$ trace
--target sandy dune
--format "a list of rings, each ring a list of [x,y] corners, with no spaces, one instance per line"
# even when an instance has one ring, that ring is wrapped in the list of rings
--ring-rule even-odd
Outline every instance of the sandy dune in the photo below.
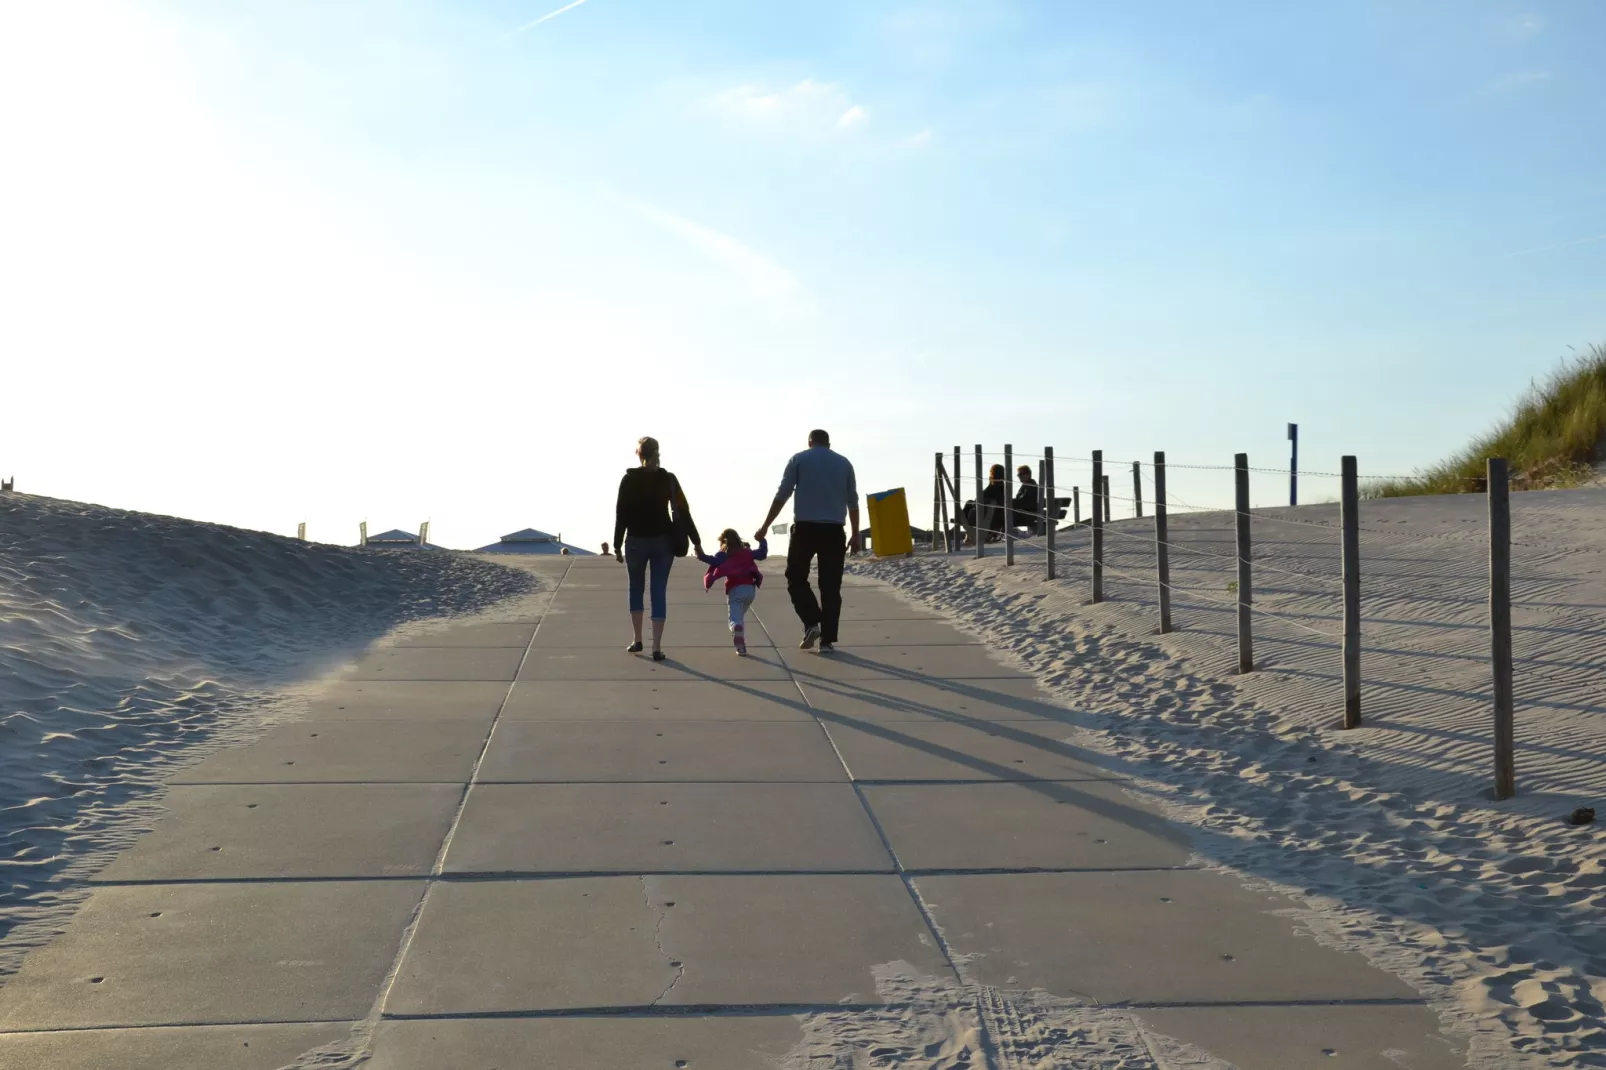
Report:
[[[171,772],[172,762],[197,756],[195,745],[236,741],[294,708],[293,683],[317,676],[329,663],[407,621],[471,611],[532,587],[531,575],[461,554],[365,551],[310,544],[268,534],[27,495],[0,494],[0,866],[0,975],[9,971],[69,904],[74,879],[103,860],[102,851],[123,845],[143,799]]]
[[[1206,861],[1294,892],[1322,913],[1326,941],[1363,951],[1425,993],[1472,1045],[1475,1066],[1606,1066],[1606,864],[1606,827],[1565,824],[1573,808],[1606,803],[1606,489],[1522,494],[1512,499],[1519,798],[1492,802],[1484,499],[1476,496],[1363,502],[1364,728],[1341,732],[1337,506],[1257,511],[1254,529],[1257,673],[1237,677],[1230,581],[1233,576],[1231,513],[1172,515],[1176,634],[1157,636],[1151,522],[1117,521],[1108,538],[1107,605],[1088,606],[1087,534],[1061,533],[1060,580],[1045,582],[1041,550],[1024,545],[1012,570],[995,547],[987,558],[928,556],[860,565],[1015,655],[1082,717],[1077,741],[1131,761],[1172,797],[1174,813],[1195,827],[1197,848]]]

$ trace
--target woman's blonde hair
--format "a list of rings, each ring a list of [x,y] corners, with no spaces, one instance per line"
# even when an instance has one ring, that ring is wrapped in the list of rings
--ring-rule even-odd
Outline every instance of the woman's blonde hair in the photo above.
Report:
[[[645,464],[659,464],[660,448],[657,438],[649,436],[644,436],[639,438],[636,452],[639,459]]]

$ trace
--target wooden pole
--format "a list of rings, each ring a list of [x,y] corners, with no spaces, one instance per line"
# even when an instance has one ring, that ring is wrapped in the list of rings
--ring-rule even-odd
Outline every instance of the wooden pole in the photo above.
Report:
[[[961,447],[955,446],[953,450],[953,470],[950,478],[954,512],[955,538],[951,546],[951,552],[960,552],[962,548],[963,527],[962,516],[962,499],[958,487],[958,482],[962,471],[961,460],[962,454]]]
[[[941,510],[941,518],[943,537],[943,548],[945,552],[951,553],[954,549],[954,543],[953,532],[949,524],[948,499],[948,480],[944,469],[942,453],[937,453],[937,472]],[[958,510],[958,503],[956,499],[953,506]]]
[[[1240,674],[1253,671],[1251,601],[1251,552],[1249,502],[1249,478],[1247,454],[1239,453],[1235,458],[1237,577],[1237,625]]]
[[[1046,548],[1046,574],[1048,579],[1052,580],[1056,578],[1056,537],[1057,521],[1053,515],[1054,511],[1055,479],[1053,446],[1046,446],[1044,453],[1044,476],[1042,480],[1040,492],[1043,498]]]
[[[1042,497],[1047,478],[1047,462],[1046,457],[1039,459],[1037,474],[1039,505],[1041,515],[1034,520],[1033,529],[1036,534],[1046,534],[1046,530],[1043,526],[1047,519],[1047,510]]]
[[[1297,506],[1298,497],[1297,490],[1298,455],[1298,425],[1294,423],[1288,423],[1288,439],[1290,443],[1290,480],[1289,484],[1290,506]]]
[[[1104,480],[1102,454],[1102,450],[1093,450],[1092,455],[1093,481],[1091,550],[1092,554],[1092,603],[1103,602],[1103,515],[1102,496],[1098,490]]]
[[[938,546],[940,513],[945,512],[946,504],[941,470],[942,460],[942,454],[939,450],[935,455],[934,470],[934,495],[932,503],[933,512],[931,528],[931,551],[935,552]]]
[[[1341,520],[1343,619],[1342,662],[1344,697],[1343,728],[1348,729],[1359,727],[1362,723],[1360,675],[1361,642],[1360,625],[1360,583],[1357,462],[1355,456],[1343,456],[1341,460]]]
[[[1510,799],[1515,793],[1514,750],[1514,704],[1510,596],[1510,572],[1511,568],[1508,466],[1505,458],[1488,458],[1487,465],[1490,577],[1489,607],[1492,669],[1494,690],[1494,731],[1495,799]]]
[[[1154,454],[1154,511],[1159,609],[1159,633],[1164,634],[1173,631],[1171,615],[1171,593],[1169,563],[1168,523],[1166,508],[1166,494],[1165,453],[1157,450]]]
[[[975,487],[974,524],[975,556],[979,559],[985,556],[985,543],[983,495],[983,446],[977,443],[974,448],[974,467]]]
[[[1015,475],[1014,471],[1012,445],[1006,443],[1004,450],[1005,481],[1004,486],[1003,521],[1006,562],[1006,566],[1012,566],[1014,562],[1014,545],[1013,486]]]
[[[1143,513],[1141,472],[1139,462],[1133,461],[1132,466],[1132,471],[1134,495],[1134,516],[1142,519]]]
[[[1080,486],[1073,486],[1072,504],[1073,508],[1073,526],[1079,526],[1081,523],[1080,492]]]

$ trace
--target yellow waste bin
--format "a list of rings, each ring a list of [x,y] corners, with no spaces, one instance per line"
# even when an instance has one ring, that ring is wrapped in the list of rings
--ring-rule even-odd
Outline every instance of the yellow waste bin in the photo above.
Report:
[[[903,488],[897,488],[867,495],[868,516],[874,554],[878,557],[908,554],[912,552],[913,546],[905,492]]]

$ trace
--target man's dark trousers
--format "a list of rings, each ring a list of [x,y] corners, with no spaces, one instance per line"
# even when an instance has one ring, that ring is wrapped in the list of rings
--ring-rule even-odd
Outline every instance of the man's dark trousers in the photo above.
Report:
[[[846,553],[845,526],[814,522],[796,522],[791,529],[786,572],[789,594],[795,610],[806,630],[818,624],[821,628],[820,641],[833,644],[837,641],[841,602],[841,586]],[[819,601],[809,583],[810,563],[818,557]]]

